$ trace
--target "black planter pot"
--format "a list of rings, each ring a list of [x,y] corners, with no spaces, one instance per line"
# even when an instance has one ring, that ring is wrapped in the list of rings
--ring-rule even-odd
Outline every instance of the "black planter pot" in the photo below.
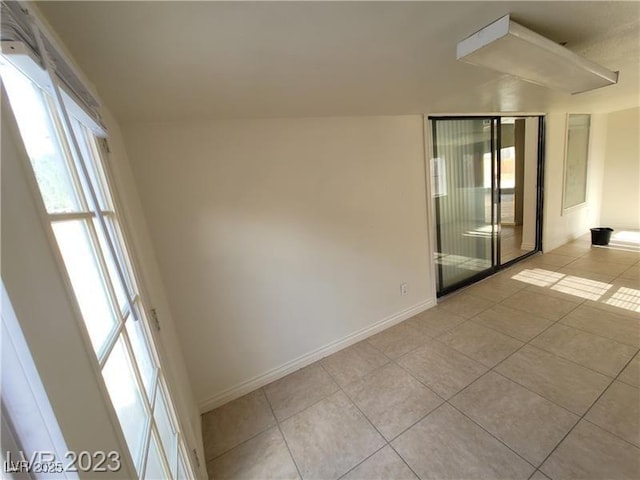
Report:
[[[591,245],[599,245],[603,246],[609,244],[613,229],[608,227],[600,227],[596,228],[590,228],[591,234]]]

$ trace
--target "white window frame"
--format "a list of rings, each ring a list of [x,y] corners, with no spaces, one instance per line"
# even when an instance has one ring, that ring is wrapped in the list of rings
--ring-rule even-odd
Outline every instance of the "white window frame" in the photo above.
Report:
[[[173,475],[177,470],[180,456],[189,476],[196,477],[192,458],[188,451],[185,435],[167,384],[158,350],[160,345],[150,325],[146,314],[150,309],[146,301],[147,296],[143,290],[136,259],[128,242],[126,228],[118,213],[116,191],[112,186],[104,151],[95,137],[84,139],[92,145],[93,160],[98,164],[99,182],[112,203],[107,209],[101,209],[82,152],[72,126],[70,111],[74,113],[74,120],[83,123],[90,118],[77,113],[82,111],[81,107],[68,108],[72,99],[61,90],[45,52],[46,76],[41,69],[36,75],[24,75],[44,92],[55,123],[54,127],[59,137],[65,159],[69,165],[72,180],[82,211],[70,213],[46,213],[50,239],[56,252],[58,248],[52,228],[53,223],[82,220],[88,231],[112,305],[120,307],[105,259],[105,254],[111,255],[127,298],[127,305],[124,310],[117,309],[117,328],[112,331],[103,348],[99,351],[94,350],[85,327],[83,338],[88,345],[88,349],[95,352],[98,372],[102,370],[116,342],[122,338],[132,365],[148,418],[140,457],[133,459],[140,477],[144,478],[151,434],[157,438],[163,463]],[[136,357],[125,326],[130,316],[135,316],[140,321],[149,344],[149,352],[156,367],[149,395],[136,362]],[[163,390],[169,418],[176,435],[175,458],[168,459],[163,449],[154,415],[158,388]],[[98,240],[94,219],[100,220],[100,227],[109,247],[109,252],[104,252]],[[42,211],[46,212],[46,207],[37,187],[37,180],[30,164],[26,162],[29,168]],[[119,232],[118,239],[112,237],[102,217],[108,218],[115,226],[115,235]],[[120,261],[116,251],[117,247],[126,258],[124,266]],[[46,79],[50,84],[43,86],[33,78]],[[31,61],[30,69],[39,70],[37,65]],[[66,288],[70,287],[71,283],[67,276]],[[135,293],[130,295],[129,283]],[[19,70],[25,73],[24,63]],[[83,166],[83,172],[76,171]],[[112,417],[118,418],[114,411]],[[120,243],[119,247],[111,242]],[[87,193],[93,198],[87,199]],[[92,212],[90,204],[95,206]],[[67,269],[62,269],[65,276]]]

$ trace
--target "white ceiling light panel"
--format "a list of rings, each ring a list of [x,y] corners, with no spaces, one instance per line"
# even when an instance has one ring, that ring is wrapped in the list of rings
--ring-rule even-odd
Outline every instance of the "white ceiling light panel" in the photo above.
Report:
[[[472,64],[482,66],[518,77],[527,81],[554,89],[574,94],[588,91],[617,83],[618,79],[618,72],[614,72],[596,63],[579,56],[568,49],[511,20],[508,14],[458,43],[457,48],[457,59]]]

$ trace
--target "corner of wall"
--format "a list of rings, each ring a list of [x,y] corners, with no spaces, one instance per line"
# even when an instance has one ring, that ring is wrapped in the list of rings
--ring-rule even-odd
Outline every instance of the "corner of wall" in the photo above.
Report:
[[[605,118],[606,142],[603,154],[600,214],[600,219],[603,225],[618,229],[640,230],[640,193],[638,186],[640,179],[640,141],[637,136],[640,128],[640,107],[635,106],[627,109],[608,113]]]

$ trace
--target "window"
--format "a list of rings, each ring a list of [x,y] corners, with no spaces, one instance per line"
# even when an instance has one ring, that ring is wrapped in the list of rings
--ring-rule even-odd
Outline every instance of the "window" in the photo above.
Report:
[[[76,109],[67,109],[64,103],[56,101],[57,85],[49,76],[49,88],[44,87],[13,64],[8,57],[0,57],[0,74],[19,128],[53,233],[81,313],[88,339],[95,353],[109,395],[140,478],[161,479],[194,478],[184,439],[175,411],[155,346],[135,273],[106,175],[102,140],[96,134],[95,125],[88,125],[86,116],[76,114]]]

